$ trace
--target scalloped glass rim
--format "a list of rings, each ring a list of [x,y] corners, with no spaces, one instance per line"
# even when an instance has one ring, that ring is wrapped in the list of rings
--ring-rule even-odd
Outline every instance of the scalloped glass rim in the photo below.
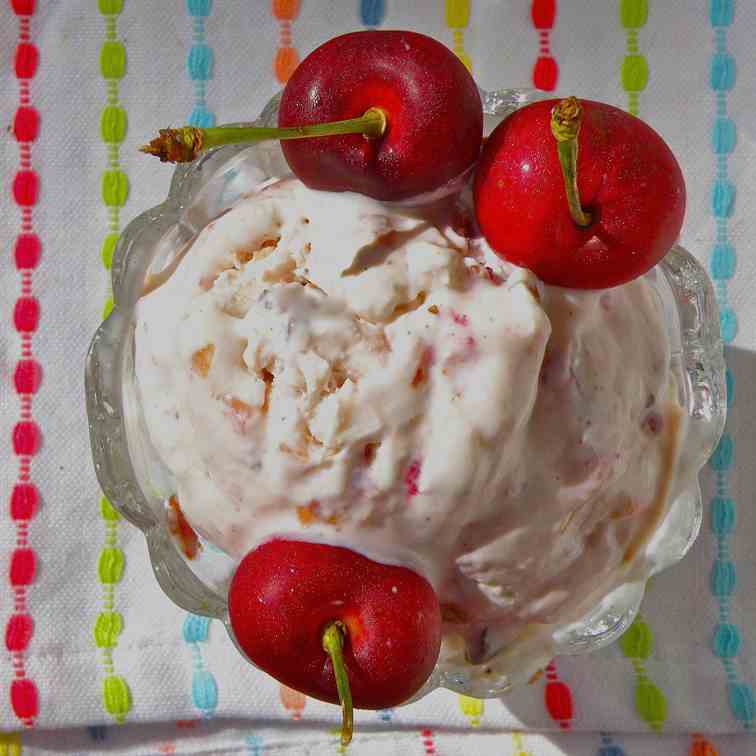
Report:
[[[131,361],[132,314],[146,275],[159,269],[208,222],[281,163],[280,148],[273,146],[234,145],[215,150],[191,164],[176,167],[167,200],[137,217],[123,231],[113,257],[112,274],[115,307],[94,336],[86,361],[86,400],[92,451],[96,471],[102,490],[119,513],[145,533],[155,577],[168,597],[186,611],[226,620],[226,598],[207,575],[200,576],[178,551],[166,525],[161,499],[149,493],[151,486],[143,471],[150,464],[149,453],[129,440],[143,429],[134,427],[128,407],[134,400],[124,388]],[[723,353],[716,300],[706,272],[686,250],[675,246],[649,276],[665,302],[672,339],[672,364],[679,383],[681,403],[689,413],[688,440],[683,451],[683,468],[692,472],[681,484],[667,515],[648,544],[645,561],[593,607],[586,615],[568,625],[554,626],[524,642],[528,664],[518,666],[516,660],[494,680],[485,680],[472,665],[450,661],[440,665],[413,701],[438,686],[479,697],[498,696],[524,680],[556,654],[583,654],[610,644],[628,627],[638,610],[648,578],[683,558],[695,539],[702,521],[702,505],[697,475],[718,442],[724,426],[726,406]],[[481,91],[488,130],[513,110],[545,95],[531,90]],[[279,94],[269,102],[256,123],[275,124]]]

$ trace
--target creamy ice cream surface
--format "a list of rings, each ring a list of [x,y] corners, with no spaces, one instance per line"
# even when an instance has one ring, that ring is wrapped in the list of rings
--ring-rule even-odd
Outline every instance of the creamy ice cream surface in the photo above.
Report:
[[[447,633],[465,637],[467,658],[478,662],[532,627],[575,619],[613,586],[625,579],[669,503],[685,428],[669,369],[670,355],[662,303],[645,278],[602,292],[577,292],[545,286],[526,271],[502,264],[481,241],[457,234],[457,210],[406,210],[388,207],[361,195],[314,192],[292,178],[266,185],[206,227],[186,252],[171,276],[139,301],[135,341],[135,368],[144,416],[152,443],[172,476],[184,515],[203,537],[238,559],[273,533],[344,545],[379,560],[410,565],[429,578],[439,595]]]

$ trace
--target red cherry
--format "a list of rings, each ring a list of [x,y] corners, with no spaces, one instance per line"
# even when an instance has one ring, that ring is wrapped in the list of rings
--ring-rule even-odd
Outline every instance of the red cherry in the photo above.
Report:
[[[355,134],[282,142],[283,152],[293,172],[307,185],[316,189],[359,192],[383,200],[398,200],[434,190],[468,170],[478,156],[482,139],[483,113],[477,86],[464,65],[446,46],[427,36],[413,32],[368,30],[346,34],[329,40],[304,59],[290,78],[283,93],[279,111],[279,126],[283,127],[356,118],[371,108],[380,108],[387,116],[386,134],[374,140]]]
[[[483,114],[478,88],[464,65],[447,47],[431,38],[414,32],[369,30],[338,36],[319,47],[298,66],[289,79],[280,101],[279,128],[256,126],[183,127],[159,130],[159,135],[139,149],[166,162],[191,162],[204,151],[225,145],[279,139],[290,168],[306,184],[315,189],[358,192],[382,200],[431,199],[457,190],[478,157],[482,140]]]
[[[651,127],[629,113],[603,103],[581,100],[582,120],[577,138],[577,184],[579,205],[591,216],[588,225],[581,228],[571,214],[556,142],[551,129],[551,112],[557,103],[556,99],[527,105],[502,122],[487,141],[476,171],[474,194],[476,215],[482,234],[499,256],[517,265],[528,268],[548,284],[578,288],[608,288],[638,277],[659,262],[676,240],[681,229],[685,208],[685,185],[679,165],[669,147]]]
[[[440,648],[441,620],[439,605],[433,588],[422,576],[407,568],[378,563],[345,548],[321,544],[275,539],[250,552],[240,563],[230,585],[228,604],[230,623],[237,643],[253,663],[285,685],[312,697],[338,704],[339,700],[332,662],[324,648],[324,631],[335,624],[344,629],[343,660],[354,706],[369,709],[391,708],[407,700],[424,684],[434,668]]]

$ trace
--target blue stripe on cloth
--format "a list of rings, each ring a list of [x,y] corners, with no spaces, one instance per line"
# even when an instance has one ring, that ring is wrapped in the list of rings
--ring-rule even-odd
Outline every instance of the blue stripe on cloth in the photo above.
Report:
[[[376,27],[380,26],[384,19],[385,13],[385,0],[359,0],[359,10],[361,23],[365,26],[370,27]]]
[[[192,22],[192,44],[188,52],[186,62],[187,74],[194,86],[194,105],[187,124],[198,127],[209,127],[215,124],[215,115],[207,109],[206,96],[206,84],[212,73],[214,55],[205,38],[205,20],[212,10],[212,0],[186,0],[186,10]],[[187,613],[182,628],[182,637],[191,651],[192,666],[191,698],[194,706],[206,718],[212,718],[218,705],[218,686],[214,675],[206,668],[200,644],[207,643],[209,633],[210,619]]]
[[[205,37],[205,20],[212,10],[212,0],[186,0],[186,9],[192,21],[193,43],[188,52],[186,61],[187,73],[194,86],[194,106],[188,119],[188,125],[205,128],[215,125],[215,115],[207,108],[206,97],[206,86],[213,73],[214,56],[212,48],[207,45]]]
[[[725,344],[731,342],[737,333],[737,317],[728,300],[728,283],[736,272],[736,252],[730,238],[729,221],[734,211],[737,190],[728,173],[728,160],[735,147],[737,136],[736,124],[727,114],[727,93],[734,88],[736,80],[736,60],[727,49],[727,30],[733,24],[735,16],[734,0],[709,0],[709,21],[713,31],[713,49],[708,74],[708,84],[714,95],[714,115],[711,128],[710,145],[714,158],[715,172],[710,191],[710,210],[716,226],[715,240],[710,252],[709,265],[720,309],[720,331]],[[719,618],[712,635],[711,648],[723,665],[726,675],[726,696],[733,716],[748,730],[752,729],[756,712],[752,685],[740,679],[735,662],[741,646],[740,632],[730,618],[730,601],[737,588],[736,566],[730,555],[729,541],[737,526],[737,506],[729,491],[729,474],[735,458],[735,440],[726,430],[709,463],[715,474],[715,495],[710,499],[709,528],[717,547],[710,574],[710,590],[717,602]],[[728,369],[727,376],[728,405],[734,401],[735,380]]]
[[[256,734],[251,734],[245,737],[245,743],[247,750],[247,756],[262,756],[263,752],[263,741],[262,737]]]
[[[619,745],[615,743],[611,734],[604,732],[600,732],[601,744],[595,756],[626,756],[625,752]]]
[[[201,713],[203,717],[209,718],[213,716],[218,704],[218,685],[212,673],[206,669],[200,644],[207,642],[211,619],[187,613],[182,628],[182,637],[191,650],[192,660],[192,672],[191,695],[192,703]]]

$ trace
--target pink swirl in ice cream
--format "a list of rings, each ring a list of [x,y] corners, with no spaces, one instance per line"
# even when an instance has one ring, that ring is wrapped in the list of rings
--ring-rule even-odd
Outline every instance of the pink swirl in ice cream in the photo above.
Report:
[[[449,213],[392,209],[360,195],[315,192],[288,178],[245,199],[202,231],[168,279],[139,302],[135,362],[144,415],[152,442],[172,476],[187,520],[207,539],[238,559],[267,537],[277,533],[347,545],[380,560],[411,565],[428,577],[439,595],[449,636],[465,637],[467,658],[476,663],[535,626],[573,620],[627,574],[666,509],[674,485],[677,451],[685,430],[669,368],[670,350],[661,302],[644,278],[605,292],[577,292],[544,286],[530,272],[501,264],[481,243],[458,234]]]

